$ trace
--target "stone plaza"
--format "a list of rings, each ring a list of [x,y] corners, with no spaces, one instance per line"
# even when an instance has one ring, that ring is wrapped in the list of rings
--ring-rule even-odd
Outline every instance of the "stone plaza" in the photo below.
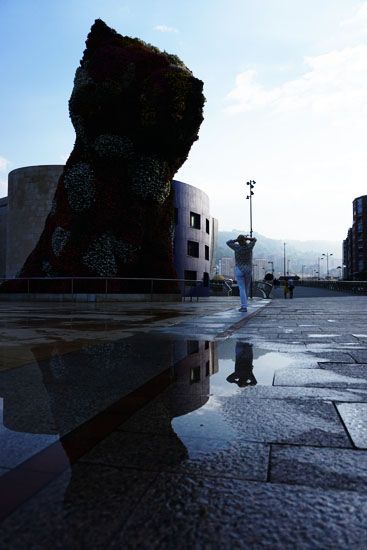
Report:
[[[294,300],[284,300],[277,290],[270,300],[254,299],[247,315],[238,312],[238,298],[201,298],[199,302],[94,304],[0,303],[1,317],[0,395],[3,399],[3,424],[0,437],[1,509],[0,548],[58,548],[365,548],[367,500],[367,297],[297,287]]]

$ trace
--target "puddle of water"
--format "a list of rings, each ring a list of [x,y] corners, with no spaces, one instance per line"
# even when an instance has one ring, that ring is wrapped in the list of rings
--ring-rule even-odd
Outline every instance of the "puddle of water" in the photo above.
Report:
[[[5,459],[6,450],[12,443],[21,451],[9,461],[9,467],[16,465],[18,460],[24,460],[67,433],[99,414],[111,405],[137,391],[147,392],[149,402],[153,402],[153,409],[136,429],[151,425],[152,420],[162,417],[161,405],[166,412],[165,421],[174,431],[194,456],[198,447],[197,442],[202,440],[209,441],[220,440],[219,445],[226,447],[236,434],[221,415],[222,397],[246,393],[247,385],[272,385],[275,370],[295,365],[306,366],[302,354],[283,353],[254,346],[245,341],[230,339],[218,342],[211,342],[207,340],[189,340],[175,336],[140,334],[131,337],[87,347],[62,354],[63,348],[56,342],[51,345],[47,356],[40,354],[38,348],[33,348],[34,362],[19,368],[0,373],[0,396],[4,398],[4,415],[3,426],[0,430],[0,462]],[[161,376],[165,383],[155,382],[150,389],[140,390]],[[134,415],[144,411],[133,410]],[[201,453],[205,443],[200,442]]]

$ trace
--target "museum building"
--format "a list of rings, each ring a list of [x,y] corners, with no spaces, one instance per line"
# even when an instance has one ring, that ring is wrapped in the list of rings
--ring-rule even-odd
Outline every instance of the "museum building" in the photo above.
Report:
[[[46,218],[51,208],[58,181],[64,169],[64,165],[43,165],[18,168],[10,172],[8,178],[8,197],[0,198],[0,278],[15,278],[20,271],[25,261],[36,245],[44,228]],[[215,268],[215,252],[217,240],[218,224],[216,219],[210,216],[209,198],[201,189],[173,179],[174,199],[174,262],[178,278],[202,282],[202,287],[207,289]]]

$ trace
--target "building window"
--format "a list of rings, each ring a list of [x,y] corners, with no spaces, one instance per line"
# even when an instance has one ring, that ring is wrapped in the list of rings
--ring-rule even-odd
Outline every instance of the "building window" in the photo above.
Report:
[[[199,243],[194,241],[188,241],[187,244],[187,254],[190,256],[198,258],[199,256]]]
[[[209,349],[210,342],[209,341],[205,341],[204,348],[205,350]]]
[[[196,383],[200,381],[201,375],[200,370],[200,366],[195,366],[197,367],[192,367],[190,370],[190,383]]]
[[[207,288],[209,285],[209,273],[205,272],[204,271],[203,278],[203,287]]]
[[[205,245],[205,260],[209,260],[209,246]]]
[[[174,210],[174,224],[177,225],[178,223],[178,208],[175,207]]]
[[[190,212],[190,227],[197,229],[199,229],[201,228],[201,224],[200,215],[196,213],[192,212]]]
[[[184,284],[187,286],[195,286],[194,282],[197,280],[197,271],[185,270],[184,273],[184,279],[187,281],[193,281],[193,283],[191,284],[187,282]]]
[[[189,355],[200,352],[199,351],[199,341],[193,340],[188,340],[187,343],[187,354]]]
[[[209,219],[206,219],[206,233],[209,234],[210,232],[210,224]]]
[[[210,375],[211,374],[210,371],[210,361],[207,361],[206,364],[206,377]]]

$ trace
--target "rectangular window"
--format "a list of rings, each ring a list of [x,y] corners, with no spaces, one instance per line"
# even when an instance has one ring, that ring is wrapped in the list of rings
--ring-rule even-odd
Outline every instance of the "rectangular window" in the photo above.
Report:
[[[209,260],[209,246],[205,245],[205,260]]]
[[[210,361],[207,361],[206,364],[206,376],[209,376],[211,374],[210,371]]]
[[[201,228],[201,224],[200,215],[196,213],[192,212],[190,212],[190,227],[197,229],[199,229]]]
[[[198,258],[199,256],[199,243],[194,241],[188,241],[187,244],[187,254],[190,256]]]
[[[210,224],[209,219],[206,219],[206,233],[209,234],[210,232]]]
[[[190,383],[196,383],[200,381],[201,375],[200,370],[200,366],[195,366],[197,367],[192,367],[190,370]]]
[[[187,343],[187,351],[188,355],[189,355],[200,352],[199,351],[199,341],[193,340],[188,340]]]

